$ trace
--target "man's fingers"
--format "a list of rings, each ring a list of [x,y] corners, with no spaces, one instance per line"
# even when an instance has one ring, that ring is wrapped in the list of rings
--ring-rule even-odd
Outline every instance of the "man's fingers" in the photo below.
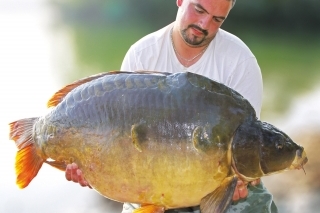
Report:
[[[238,201],[240,197],[239,198],[239,194],[237,188],[236,188],[234,192],[232,200],[236,202],[237,201]]]
[[[243,187],[240,187],[238,190],[239,195],[239,199],[243,199],[247,197],[248,195],[248,190],[246,185],[243,185]]]
[[[78,182],[82,187],[86,187],[89,186],[87,187],[92,188],[86,180],[85,180],[81,170],[79,169],[77,169],[78,181]]]
[[[78,171],[76,170],[79,170],[77,165],[74,163],[67,165],[65,174],[66,178],[68,181],[72,181],[78,183],[79,181]],[[81,172],[80,173],[81,175]]]
[[[236,202],[237,201],[240,199],[243,199],[247,197],[248,195],[248,189],[247,187],[248,183],[241,180],[238,180],[236,188],[234,192],[232,200]],[[261,180],[262,179],[259,179],[255,180],[249,183],[252,185],[255,186],[259,184],[260,184]]]
[[[255,180],[249,183],[252,185],[253,186],[259,185],[261,183],[261,179],[260,178]]]
[[[236,188],[234,192],[232,200],[234,201],[238,201],[240,199],[246,198],[248,194],[247,183],[243,182],[242,180],[238,180]]]
[[[78,175],[78,171],[77,173],[78,168],[77,164],[73,163],[71,165],[71,170],[72,178],[74,182],[78,182],[79,176]]]
[[[77,181],[80,185],[84,187],[88,185],[88,184],[85,180],[83,176],[82,171],[79,169],[77,169],[76,172],[77,177]]]
[[[76,183],[78,183],[83,187],[89,186],[87,187],[92,188],[84,178],[82,171],[78,168],[77,164],[73,163],[72,164],[68,164],[66,168],[65,176],[68,181],[72,181]]]
[[[72,179],[72,165],[70,164],[68,164],[66,168],[65,176],[68,181],[71,181]]]

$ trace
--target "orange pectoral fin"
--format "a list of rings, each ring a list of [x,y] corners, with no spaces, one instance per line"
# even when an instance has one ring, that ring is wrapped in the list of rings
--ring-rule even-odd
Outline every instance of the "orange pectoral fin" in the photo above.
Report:
[[[37,155],[36,151],[33,145],[31,144],[22,149],[17,152],[15,166],[17,178],[16,182],[17,184],[21,189],[26,187],[32,180],[37,174],[41,167],[43,163],[43,159]]]
[[[133,213],[164,213],[165,209],[163,206],[160,206],[148,204],[142,204],[140,208],[133,210]]]

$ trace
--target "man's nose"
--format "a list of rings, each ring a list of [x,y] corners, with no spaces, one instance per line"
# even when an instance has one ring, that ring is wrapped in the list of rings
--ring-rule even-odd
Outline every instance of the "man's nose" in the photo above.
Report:
[[[207,16],[203,17],[202,17],[199,22],[199,25],[197,25],[203,29],[203,30],[207,30],[209,26],[211,19],[211,17]]]

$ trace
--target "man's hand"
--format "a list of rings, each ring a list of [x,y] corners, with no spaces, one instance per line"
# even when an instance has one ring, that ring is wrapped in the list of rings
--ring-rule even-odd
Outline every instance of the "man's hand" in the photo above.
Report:
[[[238,200],[246,198],[248,195],[248,189],[247,187],[248,183],[241,181],[243,180],[238,180],[236,188],[234,192],[233,199],[234,202],[238,201]],[[258,180],[255,180],[249,183],[250,184],[254,186],[260,184],[261,179],[256,179]]]
[[[77,164],[73,163],[67,165],[65,174],[66,178],[68,181],[72,181],[76,183],[79,183],[82,187],[86,187],[92,188],[84,178],[82,172],[78,167]]]

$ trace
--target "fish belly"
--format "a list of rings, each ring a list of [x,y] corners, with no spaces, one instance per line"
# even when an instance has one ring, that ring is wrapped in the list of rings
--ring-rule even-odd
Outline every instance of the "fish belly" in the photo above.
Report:
[[[132,143],[131,137],[123,137],[115,141],[107,143],[109,146],[86,146],[86,150],[79,152],[73,158],[82,170],[86,179],[94,189],[104,196],[120,202],[145,203],[160,205],[171,208],[199,205],[201,198],[213,191],[229,173],[230,167],[225,150],[218,150],[214,153],[203,153],[198,151],[191,146],[187,146],[185,142],[176,142],[162,146],[157,143],[149,142],[141,147],[139,151]]]

